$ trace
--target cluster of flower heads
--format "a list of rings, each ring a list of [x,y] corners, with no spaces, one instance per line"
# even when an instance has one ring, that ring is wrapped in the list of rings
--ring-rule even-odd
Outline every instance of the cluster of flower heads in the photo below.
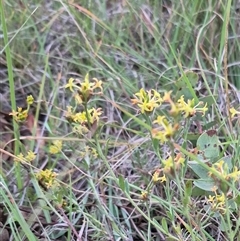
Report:
[[[90,98],[94,95],[102,94],[103,89],[102,86],[102,81],[97,79],[98,78],[93,78],[93,81],[95,82],[90,82],[89,79],[89,75],[88,73],[85,77],[83,82],[73,78],[70,78],[68,82],[65,86],[65,88],[69,88],[72,92],[76,91],[79,92],[75,94],[75,98],[78,104],[82,104],[84,102],[88,102]]]
[[[46,169],[44,170],[40,170],[36,175],[37,180],[46,188],[48,189],[55,186],[58,186],[58,183],[56,179],[57,173],[53,172],[51,169]]]
[[[13,116],[14,120],[17,122],[23,122],[27,119],[29,110],[30,110],[30,106],[33,104],[34,100],[33,96],[32,95],[28,95],[26,100],[27,104],[27,109],[23,109],[22,107],[17,107],[17,110],[12,110],[12,111],[9,115]]]
[[[214,163],[209,172],[209,176],[214,180],[216,184],[222,191],[226,192],[225,188],[223,188],[224,181],[223,183],[222,180],[228,181],[229,182],[234,183],[239,180],[240,175],[240,171],[235,165],[232,171],[228,170],[230,169],[228,165],[224,160],[221,160],[216,163]],[[221,179],[219,178],[220,176],[221,178]]]
[[[179,128],[179,116],[181,115],[185,118],[189,118],[196,115],[196,113],[200,113],[204,116],[208,109],[206,104],[200,102],[196,104],[194,99],[189,100],[185,101],[184,96],[182,96],[175,102],[171,97],[171,91],[165,92],[162,97],[160,93],[153,89],[147,91],[143,89],[139,89],[141,90],[135,94],[133,99],[131,100],[133,104],[138,106],[142,114],[147,114],[147,116],[152,113],[153,113],[156,108],[160,107],[163,103],[166,104],[168,110],[168,115],[159,115],[151,122],[154,126],[151,131],[151,134],[154,139],[158,139],[162,144],[173,138],[175,134]],[[179,172],[185,163],[185,158],[180,152],[174,156],[176,157],[170,156],[165,160],[162,161],[162,168],[155,171],[152,177],[152,181],[153,185],[158,182],[162,182],[166,181],[168,177],[174,178],[177,172]],[[141,197],[143,200],[147,198],[149,191],[142,191]]]
[[[174,158],[171,156],[170,156],[166,159],[162,161],[162,168],[155,170],[152,176],[152,181],[147,189],[147,192],[145,189],[141,194],[141,199],[143,200],[147,200],[148,197],[152,186],[160,182],[162,183],[167,181],[167,177],[172,178],[174,178],[176,175],[182,168],[185,164],[185,160],[184,156],[180,153],[177,153]]]
[[[210,170],[208,174],[213,180],[215,184],[213,188],[214,195],[210,195],[209,194],[208,201],[212,208],[213,209],[222,213],[226,213],[226,207],[228,199],[227,194],[230,194],[230,188],[227,182],[232,183],[232,185],[234,185],[239,182],[240,175],[240,171],[235,165],[232,170],[230,170],[229,165],[223,160],[221,160],[216,163],[214,163]]]
[[[84,134],[88,132],[89,127],[95,123],[98,123],[101,115],[102,115],[102,109],[100,108],[86,108],[87,104],[93,95],[101,95],[103,90],[102,85],[102,81],[98,80],[97,78],[93,78],[93,82],[89,82],[89,74],[87,74],[84,79],[84,81],[80,81],[76,79],[70,78],[68,82],[65,86],[66,89],[70,89],[70,91],[74,92],[75,101],[77,106],[81,105],[84,107],[83,111],[76,111],[76,109],[71,106],[67,106],[67,110],[65,114],[66,117],[69,122],[72,123],[78,124],[78,126],[75,125],[74,130],[75,130],[79,133]]]
[[[141,113],[145,113],[145,112],[149,113],[153,111],[154,109],[154,108],[158,107],[162,104],[163,100],[160,95],[156,90],[152,89],[147,91],[147,93],[142,87],[139,92],[135,93],[135,98],[131,100],[132,102],[132,104],[137,104],[141,111]]]
[[[49,148],[50,155],[51,154],[57,154],[61,152],[62,148],[62,141],[60,140],[56,140],[56,142],[55,140]]]
[[[220,195],[219,193],[218,195],[216,191],[215,190],[215,195],[209,195],[208,200],[208,202],[211,206],[212,210],[217,211],[218,211],[223,214],[226,212],[226,205],[227,199],[225,194],[223,193]]]
[[[67,109],[65,116],[70,122],[74,122],[79,124],[86,125],[88,122],[92,124],[96,121],[97,123],[99,120],[100,115],[101,117],[102,112],[101,108],[95,108],[87,109],[87,111],[85,111],[74,113],[72,109],[74,108],[72,106],[68,106]]]
[[[28,150],[27,155],[24,155],[21,153],[14,158],[14,160],[18,162],[19,161],[22,163],[29,163],[33,161],[36,157],[37,156],[33,153],[35,152],[29,151]]]
[[[87,146],[85,146],[82,151],[81,150],[79,154],[80,158],[83,158],[87,155],[89,155],[93,157],[93,158],[97,158],[98,156],[97,150],[95,148]]]
[[[183,94],[179,99],[178,99],[176,103],[172,100],[171,95],[172,91],[166,92],[165,93],[163,97],[161,97],[160,93],[153,89],[146,91],[144,89],[140,89],[140,91],[136,93],[135,93],[134,97],[136,98],[132,99],[131,98],[132,104],[137,104],[141,111],[141,113],[152,113],[155,108],[160,107],[163,102],[168,103],[171,105],[171,109],[169,113],[172,115],[176,115],[179,113],[184,113],[184,117],[189,117],[194,116],[197,112],[202,114],[205,115],[205,113],[208,109],[207,106],[207,102],[204,107],[199,107],[204,103],[200,102],[196,105],[194,99],[185,102]]]
[[[141,113],[147,117],[152,113],[157,113],[153,112],[164,103],[166,108],[162,113],[166,113],[166,109],[168,110],[168,114],[161,115],[157,115],[156,118],[151,121],[153,125],[151,132],[152,138],[159,140],[161,144],[168,142],[168,140],[173,139],[174,141],[175,133],[180,129],[179,120],[182,118],[190,118],[194,116],[198,113],[205,115],[206,111],[208,110],[207,105],[202,102],[195,103],[194,99],[185,100],[184,96],[182,96],[174,102],[171,96],[171,92],[165,92],[162,97],[156,90],[152,89],[148,91],[142,89],[137,93],[135,94],[131,104],[137,105]],[[220,160],[212,165],[209,169],[210,170],[208,174],[210,179],[214,181],[215,185],[212,191],[214,195],[209,195],[207,200],[212,209],[223,214],[226,212],[226,208],[229,199],[228,195],[231,195],[229,183],[236,185],[240,177],[240,171],[236,166],[231,169],[224,160]],[[171,155],[166,159],[161,161],[161,167],[154,171],[152,176],[152,180],[146,189],[142,191],[140,196],[142,200],[147,201],[153,186],[159,182],[166,182],[168,178],[173,179],[180,174],[182,169],[185,165],[185,157],[180,153]],[[234,108],[230,108],[231,118],[235,116],[240,116],[240,112]]]
[[[169,115],[176,118],[179,114],[183,114],[185,118],[194,116],[196,113],[200,113],[205,116],[205,112],[209,109],[207,107],[207,103],[203,106],[202,102],[195,104],[195,99],[185,101],[182,95],[175,103],[171,97],[171,91],[165,93],[163,97],[157,91],[153,89],[146,91],[142,89],[134,95],[135,98],[131,100],[133,104],[139,106],[141,113],[151,114],[156,108],[160,107],[164,103],[169,104],[170,106]],[[175,133],[179,128],[179,123],[169,120],[167,116],[158,115],[156,119],[152,123],[158,125],[158,127],[152,129],[152,137],[159,140],[163,143],[170,139]]]

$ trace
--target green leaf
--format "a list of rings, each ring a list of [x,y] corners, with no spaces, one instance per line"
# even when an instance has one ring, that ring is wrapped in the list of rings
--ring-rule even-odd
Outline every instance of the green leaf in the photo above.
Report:
[[[193,181],[189,180],[186,182],[185,189],[185,193],[189,198],[191,196],[192,192],[192,182]]]
[[[168,227],[167,222],[165,217],[163,217],[161,221],[162,227],[166,233],[170,232],[168,231]]]
[[[234,199],[236,200],[234,200],[237,205],[240,206],[240,195],[239,195]]]
[[[124,181],[125,185],[125,189],[127,194],[130,194],[129,189],[129,184],[127,180]]]
[[[207,179],[201,179],[194,181],[194,185],[203,190],[208,191],[212,191],[215,185],[215,182],[213,180]]]
[[[192,191],[192,197],[194,198],[195,197],[199,197],[206,196],[207,191],[205,191],[202,189],[196,186],[195,185]]]
[[[233,169],[232,158],[228,156],[224,156],[226,157],[223,157],[218,161],[223,160],[226,165],[227,163],[228,168],[228,172],[229,171]]]
[[[190,198],[192,193],[192,182],[193,181],[189,180],[186,182],[184,196],[183,201],[184,207],[187,207],[189,203]]]
[[[195,87],[198,81],[198,74],[192,71],[186,71],[176,82],[177,92],[176,96],[178,100],[183,94],[184,96],[185,101],[194,97],[193,90]]]
[[[120,188],[121,188],[122,191],[125,191],[125,181],[122,175],[120,175],[118,179],[118,183]]]
[[[189,164],[191,169],[193,170],[195,174],[196,174],[202,179],[208,179],[209,176],[208,175],[209,170],[208,170],[205,168],[201,166],[197,163],[192,163],[190,164]]]
[[[214,96],[207,95],[209,96],[205,96],[201,98],[200,97],[200,101],[204,102],[202,103],[207,103],[207,105],[208,107],[213,105],[214,103],[215,105],[215,100],[219,97],[216,95],[212,95]]]
[[[202,151],[202,153],[206,160],[207,159],[213,159],[219,156],[219,150],[218,143],[219,141],[218,136],[217,136],[215,131],[213,130],[211,130],[204,133],[198,138],[197,142],[197,146],[200,151]]]
[[[186,77],[193,88],[195,87],[198,81],[198,74],[192,71],[187,71],[186,73],[185,71],[185,76],[182,75],[176,82],[176,86],[180,89],[181,88],[185,88],[186,86],[186,79],[185,81]]]

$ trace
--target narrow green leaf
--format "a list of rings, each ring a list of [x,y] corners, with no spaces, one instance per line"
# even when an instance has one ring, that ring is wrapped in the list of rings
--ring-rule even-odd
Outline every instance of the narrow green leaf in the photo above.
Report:
[[[118,183],[120,188],[121,188],[122,191],[125,191],[125,181],[122,175],[120,175],[118,179]]]

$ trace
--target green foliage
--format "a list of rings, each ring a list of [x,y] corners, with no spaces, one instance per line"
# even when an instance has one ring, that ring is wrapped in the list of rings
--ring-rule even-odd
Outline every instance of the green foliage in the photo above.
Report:
[[[215,130],[211,130],[206,132],[205,132],[198,138],[197,142],[197,146],[202,155],[203,159],[207,159],[211,162],[213,162],[215,158],[217,158],[219,155],[219,140]]]

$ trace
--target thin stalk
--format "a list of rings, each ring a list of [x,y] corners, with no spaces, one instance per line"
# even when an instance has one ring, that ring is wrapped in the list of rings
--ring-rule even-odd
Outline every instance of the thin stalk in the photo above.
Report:
[[[6,57],[8,73],[8,77],[9,83],[10,92],[11,108],[16,111],[16,107],[15,88],[13,72],[12,60],[10,48],[8,38],[8,34],[5,16],[3,2],[4,1],[0,0],[0,9],[2,26],[4,39]],[[15,141],[14,146],[14,154],[15,156],[19,154],[20,147],[19,132],[19,128],[17,122],[14,121],[14,118],[13,121],[13,129]],[[20,172],[20,164],[19,162],[15,162],[15,168],[14,168],[17,181],[17,185],[20,190],[23,186],[23,184]]]

